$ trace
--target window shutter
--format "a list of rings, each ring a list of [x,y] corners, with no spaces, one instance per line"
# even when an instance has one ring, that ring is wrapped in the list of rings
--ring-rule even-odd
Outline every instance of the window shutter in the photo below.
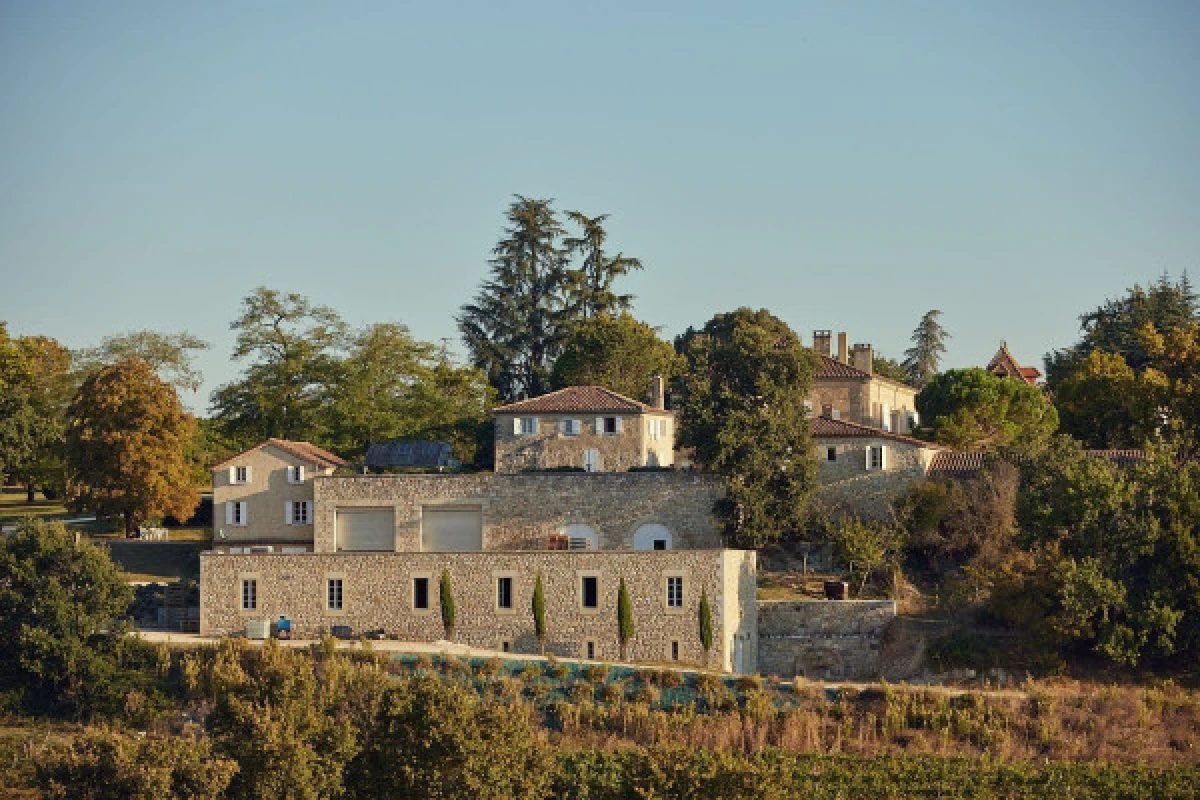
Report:
[[[291,501],[284,501],[284,514],[285,524],[289,525],[293,525],[293,507]]]
[[[886,471],[887,467],[887,459],[888,447],[885,445],[880,445],[880,468]]]
[[[301,465],[296,467],[296,477],[297,483],[303,483],[305,479],[305,467]]]
[[[604,431],[604,417],[598,416],[595,421],[595,431],[597,435],[603,435]]]
[[[891,412],[889,404],[883,404],[881,407],[881,428],[885,431],[891,431],[892,427]]]
[[[623,421],[622,417],[617,416],[619,417],[615,417],[615,432],[618,434],[622,433],[623,427]]]
[[[227,525],[232,525],[234,520],[234,505],[233,501],[227,501],[225,504],[225,521]]]
[[[307,524],[312,524],[313,522],[312,501],[303,501],[304,509],[304,519]]]
[[[252,482],[252,467],[248,465],[245,469],[246,469],[246,483],[248,484]]]
[[[236,483],[236,466],[231,466],[228,470],[228,478],[231,485]]]
[[[871,468],[872,447],[868,444],[865,448],[865,468],[870,471]]]
[[[513,434],[520,435],[522,431],[522,424],[520,416],[513,418]]]
[[[241,523],[244,527],[248,522],[248,503],[245,501],[239,501],[241,506]]]

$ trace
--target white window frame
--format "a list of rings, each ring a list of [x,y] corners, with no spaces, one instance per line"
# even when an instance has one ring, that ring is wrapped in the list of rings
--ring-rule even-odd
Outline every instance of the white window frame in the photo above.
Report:
[[[494,610],[498,613],[507,614],[515,613],[516,607],[516,579],[514,574],[504,573],[495,573],[493,580],[495,588],[495,606]],[[501,588],[504,581],[507,581],[508,597],[508,605],[501,604],[502,596]]]
[[[244,500],[235,500],[231,501],[226,501],[226,524],[236,527],[245,527],[248,522],[248,503]]]
[[[257,576],[243,576],[240,581],[239,606],[240,610],[244,612],[252,612],[258,610],[258,601]]]
[[[252,470],[250,465],[243,465],[239,466],[235,465],[230,467],[229,477],[231,485],[248,485],[252,479]]]
[[[887,449],[886,445],[868,445],[865,449],[865,468],[869,471],[887,471]]]
[[[313,524],[312,508],[312,501],[303,500],[305,501],[285,501],[285,522],[289,525],[309,525]]]
[[[682,610],[684,605],[684,576],[680,574],[665,575],[665,605],[668,610]]]
[[[623,422],[621,416],[613,415],[596,416],[596,435],[601,436],[617,436],[622,434],[623,430]],[[607,420],[614,420],[612,432],[607,430]]]
[[[287,482],[290,484],[302,484],[305,480],[305,468],[301,465],[293,465],[287,467]]]
[[[328,613],[344,613],[345,609],[345,578],[341,575],[327,575],[325,578],[325,608]]]
[[[537,435],[539,428],[539,422],[538,417],[520,416],[514,418],[514,434],[519,436],[532,435]]]
[[[574,418],[566,418],[561,421],[561,431],[564,436],[577,436],[581,434],[582,430],[582,420]]]

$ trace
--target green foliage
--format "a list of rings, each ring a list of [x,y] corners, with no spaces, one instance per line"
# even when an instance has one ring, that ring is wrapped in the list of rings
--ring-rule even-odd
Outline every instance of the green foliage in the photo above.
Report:
[[[601,315],[618,316],[630,310],[633,295],[613,293],[614,281],[632,270],[640,270],[643,266],[639,259],[624,256],[621,252],[611,257],[604,249],[608,233],[603,225],[610,215],[606,214],[590,217],[578,211],[567,211],[565,217],[579,228],[579,236],[565,238],[564,244],[568,253],[580,257],[578,268],[568,270],[567,277],[570,287],[572,309],[585,320]]]
[[[913,347],[905,351],[905,358],[902,365],[907,375],[907,382],[919,388],[924,387],[938,374],[941,358],[946,351],[945,340],[950,336],[937,320],[943,312],[935,309],[927,312],[920,321],[911,338]]]
[[[716,316],[700,331],[689,330],[677,343],[688,363],[680,385],[681,395],[679,446],[694,447],[697,464],[725,476],[726,492],[716,509],[727,536],[735,543],[753,548],[800,529],[808,497],[815,483],[815,464],[811,456],[811,441],[804,403],[812,384],[817,356],[803,346],[788,326],[765,310],[744,309]]]
[[[239,767],[233,760],[213,756],[209,740],[158,736],[142,738],[116,732],[99,731],[88,733],[40,755],[36,764],[38,783],[44,788],[46,797],[61,800],[84,798],[91,800],[158,800],[165,797],[193,800],[215,800],[226,797],[225,791]]]
[[[183,410],[174,388],[158,378],[149,364],[137,358],[104,368],[89,376],[79,388],[68,410],[70,422],[66,437],[66,460],[68,471],[68,500],[75,509],[93,511],[100,516],[123,515],[126,533],[134,532],[147,519],[168,516],[187,520],[200,500],[192,484],[185,455],[195,433],[195,420]]]
[[[544,655],[547,632],[546,621],[546,604],[542,576],[540,571],[536,578],[531,603],[531,607],[534,623],[534,629],[539,645],[539,652]]]
[[[877,353],[872,356],[872,371],[874,375],[883,377],[903,383],[908,383],[910,379],[908,372],[900,362]]]
[[[932,427],[936,442],[956,448],[1036,452],[1057,429],[1058,421],[1057,413],[1038,388],[1019,381],[996,376],[978,368],[950,370],[937,376],[927,383],[915,399],[923,421]]]
[[[552,773],[551,764],[526,707],[482,703],[476,695],[424,675],[408,679],[386,692],[378,717],[365,732],[364,747],[347,773],[347,792],[355,798],[462,798],[466,799],[545,798]]]
[[[698,610],[698,628],[699,640],[703,650],[705,663],[708,663],[709,655],[713,645],[714,636],[712,612],[706,588],[702,588],[702,592]]]
[[[173,385],[180,391],[188,389],[196,391],[202,381],[202,374],[193,364],[193,351],[208,350],[208,343],[189,333],[166,334],[147,330],[114,335],[105,337],[98,347],[83,350],[77,353],[75,368],[81,379],[92,372],[134,358],[138,358],[148,363],[162,380]]]
[[[439,595],[441,618],[447,640],[453,640],[456,623],[456,612],[451,577],[447,569],[442,569],[439,586]]]
[[[644,402],[650,402],[654,376],[662,376],[665,382],[680,371],[680,360],[670,344],[660,339],[653,328],[626,313],[614,318],[601,313],[575,325],[565,339],[561,355],[556,360],[551,377],[551,386],[555,389],[578,385],[598,385]]]
[[[10,338],[4,323],[0,321],[0,476],[7,474],[11,479],[26,485],[31,496],[36,487],[61,493],[65,480],[62,458],[62,446],[66,425],[66,411],[74,385],[71,373],[71,352],[51,338],[39,336]]]
[[[619,582],[617,602],[617,616],[618,638],[620,649],[620,656],[622,661],[626,660],[628,644],[636,634],[636,630],[631,599],[623,576]]]
[[[863,576],[857,593],[861,596],[868,580],[875,571],[887,565],[898,569],[898,557],[906,542],[904,531],[896,526],[873,520],[865,520],[852,516],[842,516],[835,520],[829,528],[828,535],[840,560]]]
[[[0,686],[29,705],[63,709],[83,715],[112,709],[124,684],[119,678],[118,648],[121,637],[114,624],[124,614],[132,601],[132,593],[104,552],[88,543],[79,544],[62,523],[45,524],[34,521],[22,523],[16,532],[0,538],[0,652]]]

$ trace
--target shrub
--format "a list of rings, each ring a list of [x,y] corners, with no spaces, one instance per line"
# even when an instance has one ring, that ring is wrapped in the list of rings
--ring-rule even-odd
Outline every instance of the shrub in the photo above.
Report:
[[[595,691],[592,685],[583,681],[578,681],[572,685],[569,691],[569,695],[574,701],[579,702],[590,701],[594,700]]]
[[[735,686],[740,690],[745,691],[754,691],[761,690],[763,685],[761,676],[754,674],[752,675],[743,675],[738,677],[735,682]]]
[[[583,675],[586,680],[596,684],[606,682],[609,670],[606,665],[593,665],[583,669]]]
[[[635,691],[634,698],[635,701],[649,706],[653,706],[659,702],[661,694],[658,688],[648,684],[643,684]]]
[[[601,691],[601,697],[604,702],[611,704],[619,703],[625,698],[625,687],[623,683],[619,681],[615,681],[603,687]]]
[[[677,688],[683,685],[684,681],[683,674],[675,670],[663,670],[660,679],[661,685],[665,688]]]

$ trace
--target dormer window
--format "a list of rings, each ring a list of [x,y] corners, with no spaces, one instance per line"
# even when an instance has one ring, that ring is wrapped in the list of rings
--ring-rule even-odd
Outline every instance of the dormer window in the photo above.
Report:
[[[304,482],[305,478],[305,468],[302,466],[289,466],[287,469],[287,477],[288,483],[295,484],[300,484]]]

